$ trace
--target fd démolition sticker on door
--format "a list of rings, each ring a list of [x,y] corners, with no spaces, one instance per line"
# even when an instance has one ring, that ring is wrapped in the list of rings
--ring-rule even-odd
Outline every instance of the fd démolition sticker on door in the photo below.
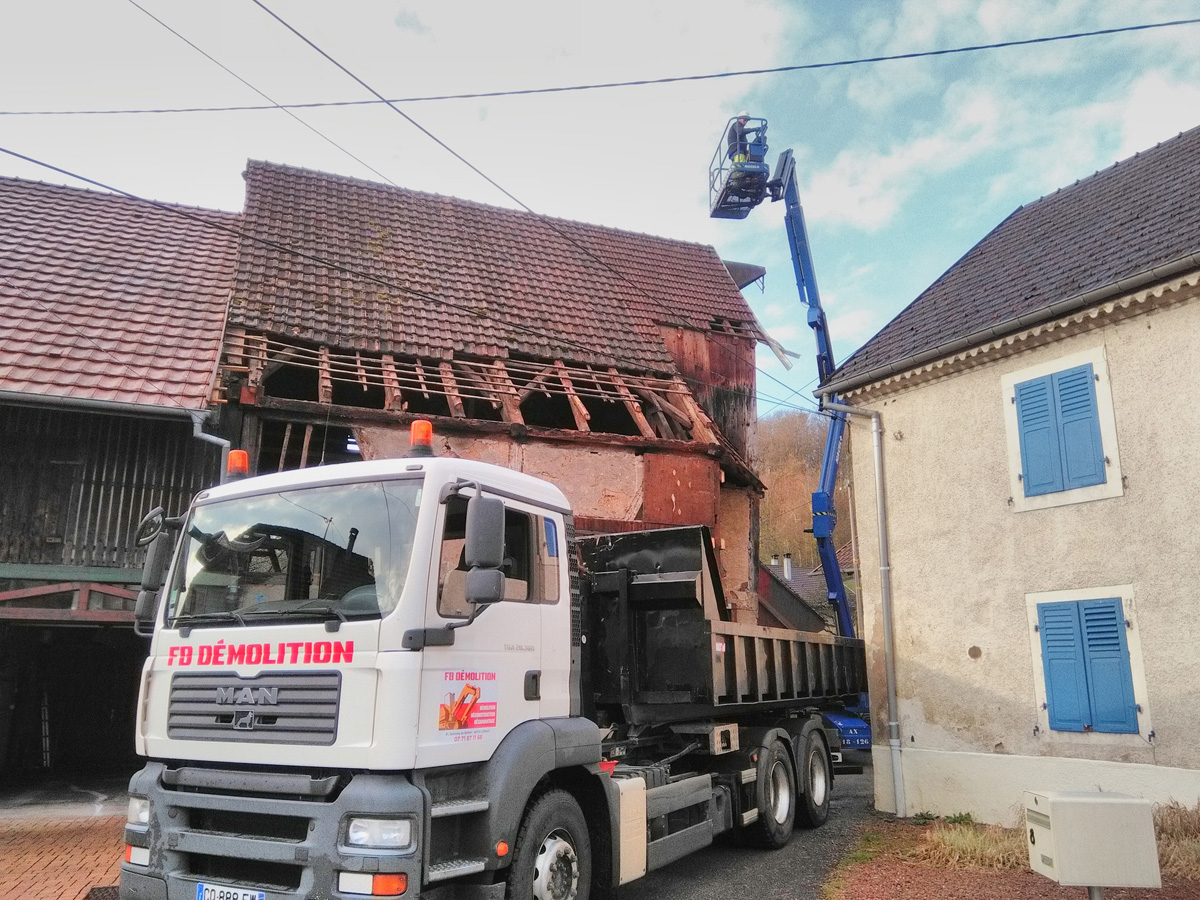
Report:
[[[496,685],[496,672],[452,670],[444,673],[444,691],[439,708],[438,725],[439,731],[455,731],[452,740],[456,742],[483,739],[483,729],[495,728],[497,712]]]

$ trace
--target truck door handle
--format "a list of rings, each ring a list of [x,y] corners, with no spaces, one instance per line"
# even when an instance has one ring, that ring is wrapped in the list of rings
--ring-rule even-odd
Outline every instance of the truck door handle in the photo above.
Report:
[[[540,682],[541,674],[540,670],[530,670],[525,673],[524,680],[524,698],[527,700],[540,700]]]

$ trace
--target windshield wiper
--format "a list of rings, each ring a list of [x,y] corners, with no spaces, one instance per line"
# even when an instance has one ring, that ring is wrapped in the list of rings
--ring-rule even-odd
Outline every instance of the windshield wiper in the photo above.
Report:
[[[336,601],[326,598],[315,598],[306,601],[296,606],[284,611],[284,614],[305,613],[324,613],[334,616],[344,623],[348,621],[346,614],[336,605]]]
[[[203,624],[227,621],[236,621],[240,627],[245,627],[246,623],[242,614],[236,611],[219,611],[206,613],[186,614],[175,617],[171,625],[180,627],[182,631],[190,628],[196,624]]]

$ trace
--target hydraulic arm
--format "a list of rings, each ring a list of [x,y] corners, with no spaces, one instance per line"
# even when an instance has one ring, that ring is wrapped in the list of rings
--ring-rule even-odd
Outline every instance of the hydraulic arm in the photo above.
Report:
[[[773,177],[766,183],[772,201],[784,200],[785,204],[785,222],[800,300],[807,308],[807,323],[813,330],[817,344],[817,361],[819,380],[824,383],[835,368],[827,319],[821,303],[807,236],[807,230],[795,178],[795,163],[792,151],[788,149],[780,154]],[[840,634],[851,637],[856,633],[850,614],[844,583],[833,540],[836,517],[833,494],[835,488],[841,444],[845,426],[845,414],[827,411],[830,421],[817,490],[812,494],[813,532],[826,581],[829,601],[836,609]],[[836,402],[839,398],[832,394],[829,399]]]

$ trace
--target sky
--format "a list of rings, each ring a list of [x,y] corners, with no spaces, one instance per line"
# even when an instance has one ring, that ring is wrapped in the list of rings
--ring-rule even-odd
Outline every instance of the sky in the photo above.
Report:
[[[582,221],[712,245],[723,258],[766,266],[765,283],[744,293],[767,333],[799,356],[787,372],[765,346],[759,351],[759,415],[813,406],[815,346],[793,279],[781,204],[765,203],[743,221],[708,218],[708,166],[729,118],[743,109],[768,120],[769,160],[792,148],[818,283],[838,362],[864,343],[1013,210],[1200,123],[1200,23],[973,52],[646,85],[471,99],[422,98],[733,73],[945,50],[1200,17],[1200,0],[663,0],[419,0],[262,0],[264,5],[359,80],[341,69],[252,1],[49,0],[0,7],[0,147],[136,195],[186,205],[239,211],[247,158],[277,162]],[[95,115],[12,115],[48,111],[164,109],[374,100],[369,88],[397,103],[408,119],[383,104],[280,110]],[[0,175],[86,186],[63,174],[0,152]]]

